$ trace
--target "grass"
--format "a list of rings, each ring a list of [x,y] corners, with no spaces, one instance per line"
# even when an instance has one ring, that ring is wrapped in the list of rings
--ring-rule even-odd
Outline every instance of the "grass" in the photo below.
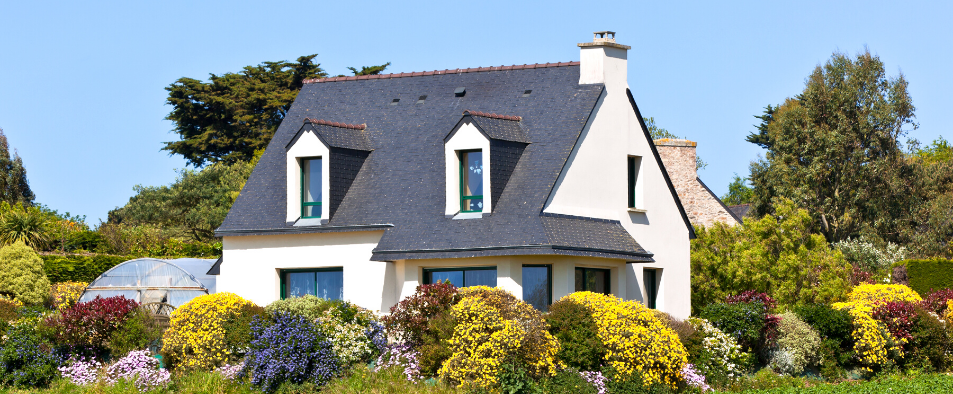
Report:
[[[946,393],[953,392],[953,374],[894,375],[886,376],[869,381],[847,381],[836,383],[826,383],[822,381],[801,378],[783,377],[770,378],[758,373],[740,383],[740,386],[730,391],[723,391],[723,393],[759,394],[785,394],[789,393],[806,394],[844,394],[877,393]]]

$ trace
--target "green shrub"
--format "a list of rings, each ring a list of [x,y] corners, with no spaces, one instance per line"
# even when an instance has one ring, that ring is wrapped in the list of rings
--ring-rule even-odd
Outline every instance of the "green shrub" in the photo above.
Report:
[[[749,302],[732,304],[724,303],[711,304],[703,309],[699,316],[708,321],[723,332],[733,336],[738,343],[748,352],[757,354],[761,350],[766,322],[766,312],[760,302]]]
[[[598,335],[598,329],[594,320],[586,307],[575,302],[570,299],[563,299],[551,305],[548,313],[544,316],[550,327],[550,333],[559,340],[561,347],[556,357],[569,367],[584,371],[599,371],[606,353],[606,349]]]
[[[457,323],[449,309],[441,312],[429,319],[427,329],[421,332],[418,346],[420,371],[422,376],[436,376],[445,361],[451,357],[453,351],[449,344],[450,339],[452,338],[454,329]]]
[[[583,378],[580,374],[571,370],[560,370],[554,376],[541,380],[539,384],[540,392],[548,394],[598,394],[597,389]]]
[[[41,257],[43,261],[43,268],[51,282],[55,283],[62,282],[90,282],[109,269],[117,265],[130,259],[124,256],[100,255],[45,255]]]
[[[907,356],[910,360],[907,364],[929,371],[945,371],[950,364],[950,354],[953,348],[947,327],[947,323],[943,322],[923,308],[917,308],[915,322],[911,331],[912,338]]]
[[[793,312],[788,312],[781,315],[781,319],[778,325],[776,347],[772,352],[770,363],[771,367],[779,372],[791,375],[800,375],[806,367],[816,364],[820,361],[819,351],[821,344],[821,340],[816,330],[800,319]]]
[[[769,369],[765,368],[760,370],[756,373],[745,377],[737,381],[730,387],[730,391],[763,390],[767,390],[783,388],[795,388],[798,390],[791,390],[791,392],[802,392],[799,390],[805,386],[805,379],[791,376],[777,374]]]
[[[18,318],[18,313],[23,304],[18,301],[1,296],[0,297],[0,338],[4,335],[10,323]]]
[[[50,283],[43,269],[43,262],[33,249],[22,243],[16,243],[0,248],[0,293],[7,293],[12,295],[18,300],[26,304],[40,304],[44,302],[49,293]]]
[[[829,380],[837,379],[844,375],[845,371],[853,366],[854,343],[851,336],[853,329],[852,320],[848,311],[833,309],[830,305],[820,304],[805,305],[795,308],[794,312],[798,317],[817,331],[822,343],[819,351],[821,355],[820,368],[822,376]]]
[[[934,259],[932,260],[905,260],[896,264],[906,266],[909,285],[913,290],[920,294],[927,294],[939,289],[953,288],[953,260]]]
[[[153,342],[162,338],[162,330],[150,315],[149,313],[141,309],[137,308],[128,315],[120,328],[111,334],[108,343],[108,347],[112,355],[117,356],[126,354],[131,351],[148,349]]]

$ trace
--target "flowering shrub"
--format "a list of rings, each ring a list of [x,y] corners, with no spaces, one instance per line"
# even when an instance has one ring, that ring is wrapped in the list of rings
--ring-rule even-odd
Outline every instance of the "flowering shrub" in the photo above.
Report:
[[[923,300],[917,293],[905,285],[891,284],[864,284],[854,287],[848,295],[849,302],[854,303],[865,303],[873,306],[877,306],[891,301],[914,302],[919,302]]]
[[[409,344],[405,343],[400,343],[389,346],[386,350],[382,352],[376,362],[375,373],[395,366],[403,368],[403,372],[409,382],[417,382],[422,378],[418,359],[420,354]]]
[[[35,321],[27,320],[21,320],[14,323],[8,330],[0,348],[0,385],[9,385],[17,387],[38,387],[47,385],[56,375],[59,360],[49,351],[49,346],[43,340],[37,331]]]
[[[72,307],[77,302],[84,291],[88,283],[84,282],[77,282],[69,281],[67,282],[63,282],[52,284],[50,293],[54,306],[57,310],[61,310]]]
[[[596,390],[598,394],[607,394],[607,389],[606,387],[607,379],[600,371],[590,372],[582,371],[578,374],[588,383],[592,385]]]
[[[948,308],[947,305],[949,300],[953,300],[953,289],[942,289],[932,292],[925,297],[921,303],[922,306],[928,310],[940,316],[944,315]]]
[[[743,371],[743,366],[747,363],[748,355],[743,352],[741,347],[733,337],[726,334],[717,328],[708,321],[701,318],[693,317],[688,319],[689,323],[693,325],[701,337],[699,353],[689,355],[695,369],[704,375],[711,377],[716,377],[720,380],[732,380],[740,376]]]
[[[234,362],[238,360],[251,339],[250,328],[242,328],[244,322],[263,312],[262,308],[232,293],[222,292],[198,297],[176,309],[171,316],[170,328],[165,331],[163,338],[163,357],[167,364],[178,368],[211,370],[228,362]]]
[[[23,306],[22,302],[2,296],[0,296],[0,335],[3,335],[10,323],[16,320],[18,316],[18,312]]]
[[[586,307],[569,299],[565,298],[551,305],[549,311],[544,317],[550,326],[550,333],[559,340],[560,348],[556,358],[570,367],[583,371],[600,370],[606,354],[606,349],[598,335],[598,329],[592,316]]]
[[[438,371],[439,375],[446,380],[463,388],[492,388],[498,386],[500,382],[498,377],[505,362],[535,378],[555,375],[557,364],[555,357],[560,345],[548,330],[548,326],[535,308],[501,289],[476,286],[461,289],[462,300],[452,307],[452,316],[457,322],[448,346],[454,352]]]
[[[614,371],[613,380],[623,382],[627,381],[635,375],[641,375],[643,385],[648,386],[661,382],[673,388],[681,379],[681,370],[687,362],[687,352],[675,333],[656,318],[652,311],[636,301],[625,302],[613,296],[587,292],[578,292],[563,297],[586,307],[592,316],[598,328],[598,336],[607,350],[605,357],[606,365]]]
[[[421,344],[424,337],[431,328],[429,321],[440,313],[449,311],[451,307],[459,301],[460,296],[456,287],[449,283],[438,283],[418,286],[414,294],[404,299],[390,309],[390,315],[383,317],[382,320],[388,332],[392,333],[399,342],[405,342],[417,346]]]
[[[107,367],[103,378],[108,384],[113,384],[121,380],[128,380],[134,382],[136,387],[141,391],[145,391],[160,387],[164,387],[169,383],[170,377],[170,373],[165,369],[160,369],[158,360],[150,355],[149,351],[143,350],[138,351],[133,351],[121,358],[111,365]]]
[[[854,350],[859,360],[863,364],[866,371],[872,372],[874,367],[882,367],[891,363],[891,356],[897,357],[900,353],[902,344],[890,334],[886,326],[873,317],[874,309],[891,302],[898,302],[917,303],[922,301],[921,297],[907,286],[901,285],[873,284],[863,284],[855,287],[848,295],[848,302],[834,303],[833,308],[848,311],[852,317],[854,328],[852,335],[854,342]]]
[[[820,360],[819,350],[821,345],[821,339],[816,331],[792,312],[781,314],[778,329],[778,336],[776,346],[772,352],[769,365],[777,372],[792,375],[800,375],[807,366],[817,364]]]
[[[916,321],[916,313],[914,305],[910,303],[904,302],[891,301],[874,308],[871,316],[876,320],[883,324],[901,349],[912,339],[912,331]]]
[[[712,391],[712,388],[706,383],[706,379],[704,375],[699,374],[692,364],[686,364],[681,371],[683,377],[687,385],[691,387],[697,388],[703,392]]]
[[[846,260],[853,265],[857,266],[867,272],[874,272],[887,269],[893,263],[904,260],[907,254],[906,248],[902,246],[888,242],[884,248],[878,248],[872,243],[863,241],[859,239],[850,239],[838,242],[833,245],[843,253]]]
[[[733,304],[759,302],[765,310],[766,313],[774,309],[776,305],[776,301],[771,297],[768,294],[759,292],[753,290],[749,290],[735,296],[730,296],[726,298],[726,303]]]
[[[251,324],[252,339],[245,361],[245,369],[242,373],[251,377],[251,383],[267,391],[273,391],[284,382],[295,383],[311,382],[320,386],[328,381],[338,372],[340,365],[332,347],[319,325],[306,317],[285,312],[274,312],[268,317],[256,317]]]
[[[99,373],[102,368],[102,364],[93,358],[87,360],[83,358],[70,358],[66,363],[67,365],[63,366],[58,369],[62,377],[68,380],[75,385],[85,386],[95,383],[99,377]]]
[[[242,361],[234,365],[226,364],[216,369],[216,372],[220,374],[224,378],[228,380],[236,380],[241,372],[241,371],[245,369],[245,363],[246,362]]]
[[[944,315],[944,320],[949,323],[949,322],[953,322],[953,300],[948,300],[947,303],[947,307],[946,312]]]
[[[335,354],[342,365],[348,365],[360,361],[369,361],[378,355],[385,349],[387,341],[383,328],[377,321],[377,317],[370,311],[348,302],[337,300],[328,300],[311,295],[276,301],[268,305],[265,309],[271,313],[283,312],[305,317],[313,322],[320,322],[319,326],[332,344]]]
[[[739,344],[748,352],[759,353],[764,345],[765,334],[768,318],[765,307],[759,302],[746,302],[733,304],[723,303],[710,304],[701,311],[700,316],[708,321],[723,332],[732,335]]]
[[[109,345],[110,336],[122,327],[131,313],[138,307],[138,303],[122,296],[104,298],[97,298],[90,301],[76,304],[59,312],[59,314],[48,317],[43,323],[57,345],[76,351],[91,351],[97,354],[104,354]]]

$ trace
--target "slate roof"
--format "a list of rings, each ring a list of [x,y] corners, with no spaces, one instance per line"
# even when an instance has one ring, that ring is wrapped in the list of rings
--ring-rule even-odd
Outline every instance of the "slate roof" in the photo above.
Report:
[[[527,143],[531,142],[525,132],[520,126],[521,117],[517,116],[509,116],[472,111],[465,111],[464,115],[470,115],[477,127],[485,133],[489,138],[493,139],[517,142]]]
[[[294,145],[294,143],[305,131],[309,130],[315,133],[326,144],[330,147],[335,148],[351,149],[365,151],[371,151],[372,149],[364,131],[365,125],[351,125],[306,118],[304,123],[291,140],[286,146],[286,149]]]
[[[330,79],[314,81],[304,86],[217,233],[221,236],[340,231],[386,230],[371,259],[381,261],[415,258],[444,258],[500,255],[561,254],[621,258],[631,261],[651,261],[652,254],[639,246],[618,221],[540,214],[564,165],[603,90],[602,84],[579,85],[579,63],[560,63],[541,67],[515,66],[460,72],[433,72],[412,77],[343,78],[347,83],[327,83]],[[285,148],[298,132],[305,118],[367,126],[362,132],[372,150],[338,208],[325,226],[297,227],[286,221],[286,179]],[[489,134],[528,142],[492,212],[479,219],[455,220],[445,216],[445,193],[444,138],[462,118],[464,110],[521,117],[518,121],[474,115],[475,122]],[[460,98],[453,93],[457,87],[466,87],[466,94]],[[425,94],[427,98],[420,104],[417,99]],[[525,90],[533,90],[529,96],[522,97]]]
[[[728,207],[729,211],[735,216],[742,219],[750,214],[753,218],[753,212],[751,209],[751,204],[740,204],[738,205],[733,205]]]

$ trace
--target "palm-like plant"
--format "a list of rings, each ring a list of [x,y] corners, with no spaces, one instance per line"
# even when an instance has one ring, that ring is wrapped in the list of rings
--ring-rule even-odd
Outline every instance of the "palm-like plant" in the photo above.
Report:
[[[37,250],[45,246],[49,241],[49,232],[47,220],[42,213],[34,209],[27,208],[22,210],[16,209],[12,209],[4,213],[0,219],[0,244],[5,245],[21,242]]]

